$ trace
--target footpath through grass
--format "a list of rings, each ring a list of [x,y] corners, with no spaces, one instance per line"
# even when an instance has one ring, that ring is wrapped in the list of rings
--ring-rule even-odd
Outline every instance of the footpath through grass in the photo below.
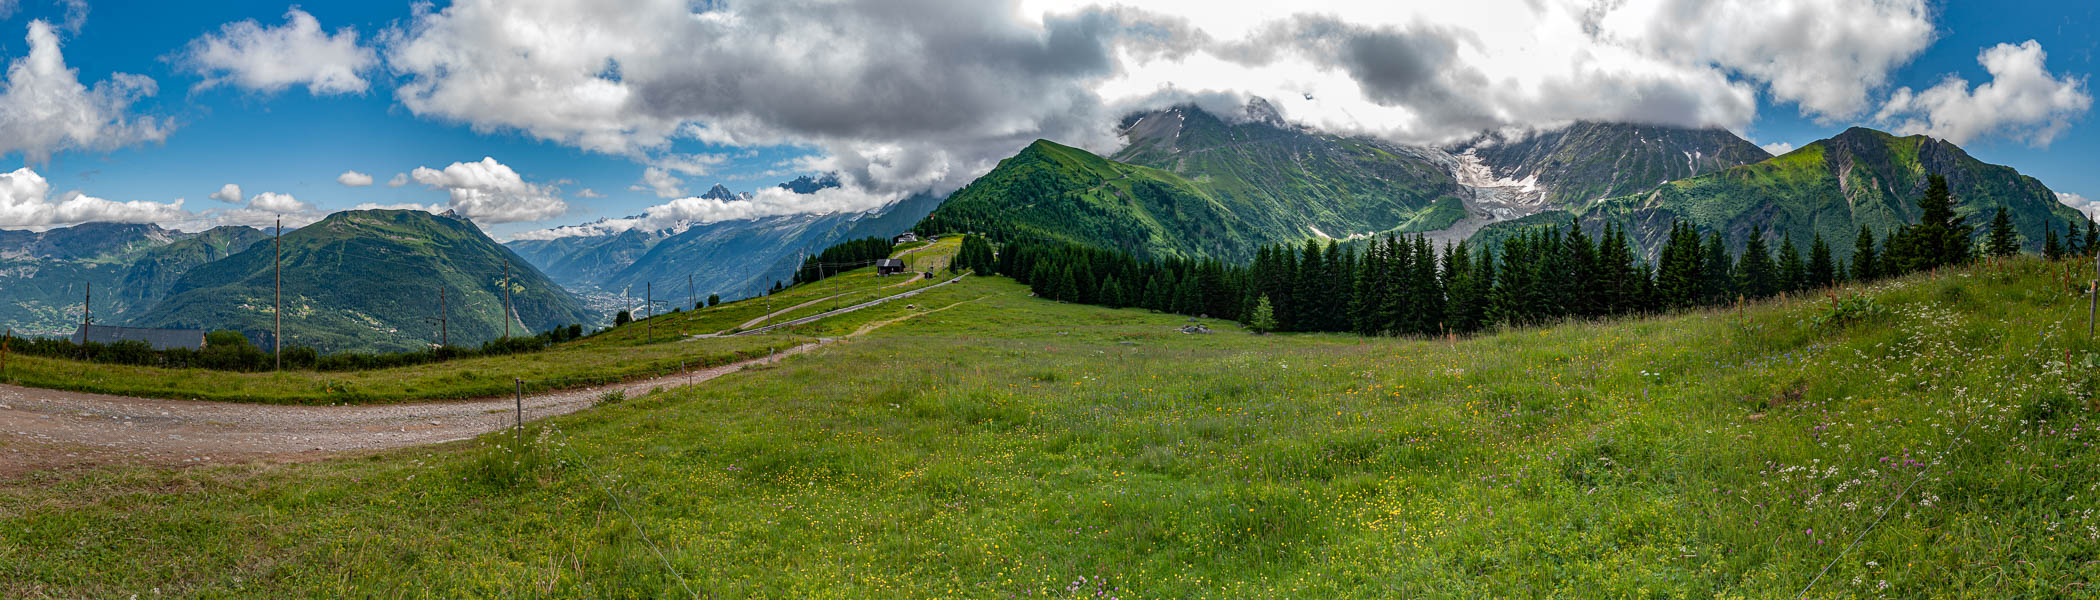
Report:
[[[35,474],[0,485],[0,596],[273,597],[685,597],[674,569],[701,595],[720,598],[1021,597],[1793,598],[1828,564],[1808,598],[2031,598],[2092,596],[2100,573],[2100,462],[2093,451],[2099,347],[2083,336],[2085,306],[2069,266],[2027,261],[1879,284],[1834,311],[1825,297],[1639,321],[1512,331],[1458,342],[1250,335],[1216,322],[1217,335],[1179,334],[1180,317],[1041,302],[1007,280],[975,278],[826,327],[886,327],[778,365],[541,422],[522,448],[507,436],[321,463],[168,469],[111,467]]]
[[[935,279],[907,279],[908,275],[878,276],[870,267],[850,271],[812,283],[793,286],[774,294],[736,301],[702,309],[668,312],[584,339],[578,343],[587,346],[619,346],[662,342],[698,335],[735,332],[744,323],[812,301],[825,301],[759,322],[754,327],[820,313],[837,306],[846,306],[932,284],[946,279],[938,272]],[[912,270],[943,270],[960,247],[960,236],[952,237],[897,250]]]

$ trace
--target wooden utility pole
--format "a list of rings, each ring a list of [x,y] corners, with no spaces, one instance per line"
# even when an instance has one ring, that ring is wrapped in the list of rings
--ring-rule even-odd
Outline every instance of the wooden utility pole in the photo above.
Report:
[[[504,263],[504,309],[505,329],[504,338],[507,339],[511,336],[511,317],[512,313],[511,294],[511,281],[509,271],[510,266],[506,259]]]
[[[446,307],[446,294],[444,286],[440,286],[440,310],[439,321],[441,329],[441,347],[449,347],[449,334],[448,315]]]
[[[276,370],[281,370],[282,325],[281,278],[281,216],[276,222],[273,240],[273,267],[275,283],[273,317],[274,324],[273,341],[273,352],[275,356]]]
[[[693,306],[696,311],[699,308],[693,282],[693,276],[689,273],[688,279],[689,287],[689,300],[688,304]]]
[[[92,282],[86,284],[83,308],[83,326],[92,324],[91,310],[92,288]],[[82,341],[85,342],[87,338],[83,337]],[[84,336],[86,332],[82,331]]]
[[[653,282],[645,285],[645,307],[649,308],[650,317],[653,317],[654,306],[653,302]],[[645,326],[645,343],[653,342],[653,320],[649,320]]]

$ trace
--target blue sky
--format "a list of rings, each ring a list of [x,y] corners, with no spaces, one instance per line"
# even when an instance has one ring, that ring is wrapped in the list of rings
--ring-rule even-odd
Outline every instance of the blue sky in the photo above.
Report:
[[[45,181],[40,204],[0,205],[0,227],[64,225],[69,213],[171,222],[166,206],[57,207],[74,191],[114,203],[168,203],[181,198],[182,226],[237,221],[243,205],[316,215],[366,204],[461,208],[501,237],[600,218],[642,214],[701,220],[807,210],[866,208],[919,189],[952,190],[1039,136],[1103,151],[1114,147],[1111,125],[1118,112],[1173,102],[1269,97],[1294,120],[1327,129],[1427,144],[1485,128],[1542,126],[1577,118],[1626,118],[1734,128],[1760,144],[1807,144],[1855,124],[1897,130],[1906,122],[1959,142],[1982,160],[2013,166],[2061,191],[2100,198],[2100,174],[2086,163],[2100,152],[2089,118],[2096,7],[2087,2],[1725,1],[1638,0],[1593,24],[1571,0],[1514,20],[1495,7],[1390,7],[1341,2],[1241,9],[1172,0],[1107,6],[1063,1],[881,3],[737,2],[523,0],[416,6],[390,2],[312,2],[295,5],[319,25],[319,37],[293,35],[287,2],[176,3],[15,0],[0,28],[0,60],[19,61],[31,53],[31,22],[50,23],[67,67],[90,89],[124,73],[149,78],[157,93],[122,104],[109,128],[158,122],[163,132],[7,146],[0,172],[26,166]],[[2046,56],[2021,110],[2000,110],[1982,95],[1880,115],[1902,87],[1923,93],[1953,74],[1973,87],[1995,81],[1978,56],[2004,43],[2009,58]],[[747,192],[818,170],[842,173],[848,188],[821,198],[766,197],[735,205],[694,198],[716,182]],[[328,88],[317,74],[329,58],[295,51],[346,33],[334,41],[369,58],[349,63],[355,90]],[[211,66],[191,50],[201,40],[242,38],[227,25],[251,20],[258,39],[244,54]],[[60,123],[0,116],[0,131],[48,131]],[[348,170],[370,175],[374,184],[352,188],[337,181]],[[211,199],[227,183],[241,187],[240,203]],[[1794,15],[1793,25],[1738,17],[1771,13]],[[429,169],[399,188],[387,180]],[[1995,124],[1969,132],[1959,126],[1981,119]],[[651,188],[644,175],[680,180]]]

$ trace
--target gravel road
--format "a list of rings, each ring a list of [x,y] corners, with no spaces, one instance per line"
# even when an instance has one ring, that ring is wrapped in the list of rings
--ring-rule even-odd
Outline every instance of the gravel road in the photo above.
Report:
[[[441,443],[468,438],[513,425],[514,398],[451,402],[339,406],[289,406],[136,398],[0,385],[0,478],[42,468],[101,463],[146,463],[172,465],[255,460],[311,460],[342,453]],[[633,398],[658,387],[675,387],[710,380],[756,364],[766,364],[816,348],[816,343],[794,347],[772,356],[676,375],[612,385],[544,393],[524,398],[525,419],[534,420],[583,410],[605,393],[618,390]]]

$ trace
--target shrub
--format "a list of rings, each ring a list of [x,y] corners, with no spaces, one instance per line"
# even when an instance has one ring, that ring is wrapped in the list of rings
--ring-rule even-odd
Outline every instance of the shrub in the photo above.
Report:
[[[1878,320],[1889,314],[1889,310],[1875,302],[1872,298],[1862,295],[1855,295],[1843,297],[1834,297],[1831,303],[1820,313],[1810,318],[1810,325],[1816,329],[1831,330],[1842,329],[1858,323]]]

